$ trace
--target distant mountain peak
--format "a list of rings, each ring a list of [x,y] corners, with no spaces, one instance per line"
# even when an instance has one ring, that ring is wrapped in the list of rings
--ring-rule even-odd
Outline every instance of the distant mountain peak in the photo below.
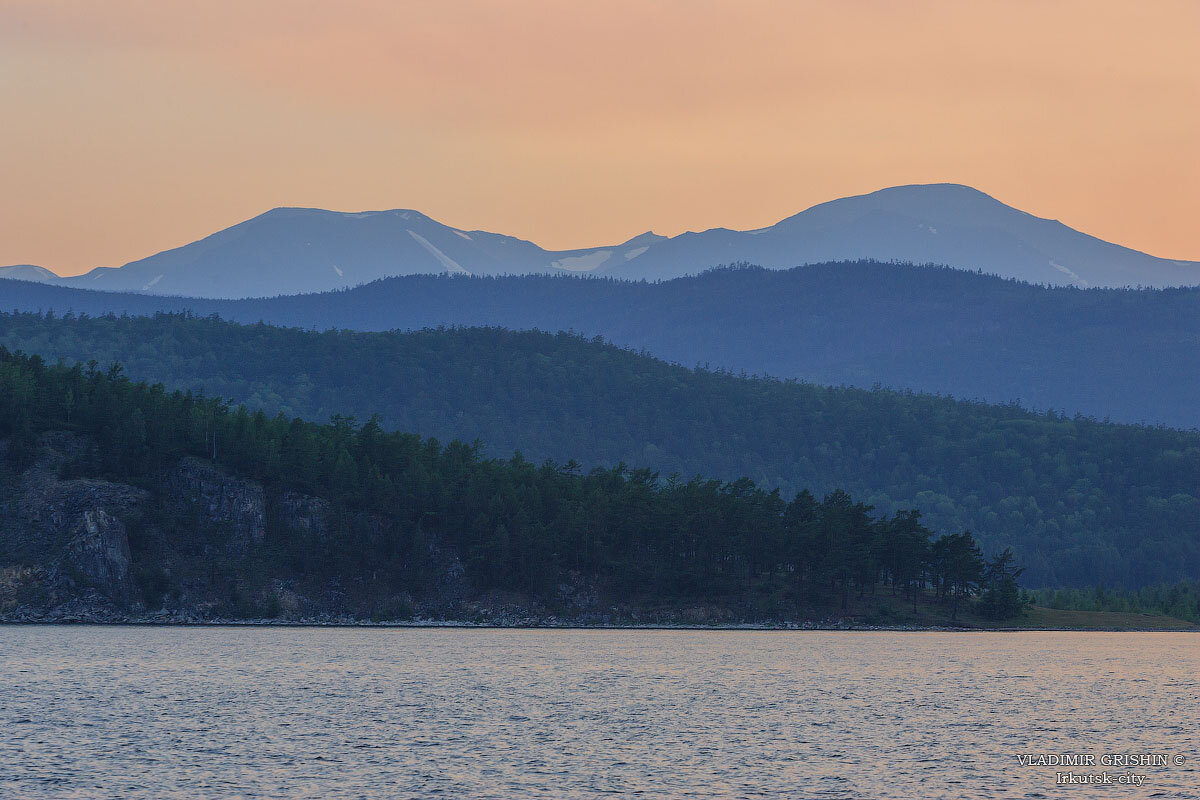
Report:
[[[255,218],[270,217],[294,217],[315,216],[346,219],[361,219],[379,217],[398,217],[402,219],[431,219],[427,215],[413,209],[385,209],[354,211],[340,211],[310,207],[302,207],[283,206],[273,208]]]
[[[619,247],[632,247],[642,245],[650,245],[669,240],[669,237],[657,234],[652,231],[647,231],[632,238],[622,243]]]
[[[899,185],[818,204],[768,227],[743,232],[719,228],[679,236],[658,244],[632,263],[605,265],[601,271],[610,276],[661,280],[694,273],[724,263],[744,261],[775,269],[825,262],[864,259],[934,263],[1038,284],[1109,287],[1200,285],[1200,263],[1170,261],[1101,240],[1075,230],[1056,220],[1042,218],[1015,208],[971,186],[953,183]]]
[[[18,265],[0,266],[0,278],[41,282],[56,281],[60,277],[50,270],[37,265],[27,264],[16,264]]]

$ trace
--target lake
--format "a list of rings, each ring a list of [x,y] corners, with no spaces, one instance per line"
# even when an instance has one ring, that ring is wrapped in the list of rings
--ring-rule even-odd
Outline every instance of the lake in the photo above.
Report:
[[[584,798],[622,796],[720,798],[792,798],[1199,797],[1200,788],[1200,637],[1185,633],[966,633],[200,627],[0,627],[0,797],[127,798],[307,797]],[[1168,765],[1071,767],[1021,764],[1021,756],[1163,754]],[[1142,776],[1144,785],[1055,786],[1057,772]]]

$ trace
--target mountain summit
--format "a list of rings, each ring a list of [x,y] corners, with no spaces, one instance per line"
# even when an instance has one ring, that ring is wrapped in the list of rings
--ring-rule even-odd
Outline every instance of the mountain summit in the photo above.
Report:
[[[1061,224],[1020,211],[970,187],[950,183],[895,187],[820,204],[763,229],[741,231],[719,228],[667,238],[648,231],[619,245],[550,252],[529,241],[494,233],[453,228],[411,209],[349,213],[299,208],[278,208],[190,244],[114,268],[99,268],[79,277],[58,278],[48,271],[25,267],[0,269],[0,276],[95,289],[216,298],[236,298],[317,292],[359,285],[383,277],[413,274],[460,274],[483,275],[546,273],[591,274],[630,280],[659,280],[694,274],[723,263],[748,262],[774,269],[832,261],[866,259],[935,263],[1040,284],[1095,287],[1200,285],[1200,263],[1159,258],[1092,237]]]
[[[94,289],[217,298],[236,298],[317,292],[360,285],[383,277],[429,273],[472,274],[524,273],[549,264],[540,247],[520,239],[479,231],[463,231],[442,224],[419,212],[405,209],[349,213],[303,208],[278,208],[179,248],[159,253],[116,269],[99,268],[77,278],[59,279],[59,283]]]
[[[1043,219],[1011,207],[971,187],[954,184],[900,186],[819,204],[769,227],[750,231],[713,230],[684,234],[659,245],[626,266],[605,271],[614,277],[669,278],[694,272],[697,266],[744,260],[770,269],[838,260],[872,259],[932,263],[985,272],[1037,284],[1111,287],[1140,286],[1157,287],[1200,284],[1200,263],[1163,259],[1097,239],[1052,220]]]
[[[27,264],[0,266],[0,278],[39,282],[52,282],[58,279],[58,275],[43,267]]]

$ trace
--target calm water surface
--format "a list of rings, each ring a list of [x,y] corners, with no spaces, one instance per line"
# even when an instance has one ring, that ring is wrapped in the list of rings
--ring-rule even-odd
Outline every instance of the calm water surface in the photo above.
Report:
[[[111,798],[306,797],[587,798],[617,796],[724,798],[1200,797],[1200,638],[1190,634],[591,631],[525,631],[414,629],[0,627],[0,797]],[[1108,769],[1111,775],[1146,774],[1145,787],[1055,786],[1055,767],[1021,767],[1016,755],[1060,752],[1181,754],[1183,766]]]

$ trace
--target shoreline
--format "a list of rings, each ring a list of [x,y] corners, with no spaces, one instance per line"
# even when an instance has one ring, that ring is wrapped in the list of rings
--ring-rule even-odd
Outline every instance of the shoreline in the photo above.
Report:
[[[968,626],[874,625],[847,623],[752,623],[730,624],[594,624],[567,621],[551,622],[506,623],[424,619],[383,621],[303,619],[299,620],[243,619],[182,620],[142,618],[88,619],[16,619],[0,618],[0,627],[46,626],[71,627],[243,628],[389,629],[434,629],[616,631],[835,632],[889,632],[912,633],[935,632],[970,633],[1017,633],[1034,632],[1059,633],[1200,633],[1200,626],[1182,627],[1126,627]]]
[[[123,608],[94,597],[50,607],[19,605],[0,609],[0,625],[94,625],[154,627],[338,628],[546,630],[805,631],[946,632],[1070,632],[1200,632],[1200,625],[1170,615],[1121,611],[1075,611],[1028,605],[1020,616],[998,621],[973,613],[961,613],[956,620],[944,612],[907,616],[863,614],[851,609],[840,612],[810,610],[807,615],[740,618],[726,609],[695,607],[612,607],[608,613],[570,610],[556,612],[519,605],[487,605],[452,608],[428,607],[399,610],[392,616],[309,609],[307,614],[296,610],[272,616],[230,616],[209,608]]]

